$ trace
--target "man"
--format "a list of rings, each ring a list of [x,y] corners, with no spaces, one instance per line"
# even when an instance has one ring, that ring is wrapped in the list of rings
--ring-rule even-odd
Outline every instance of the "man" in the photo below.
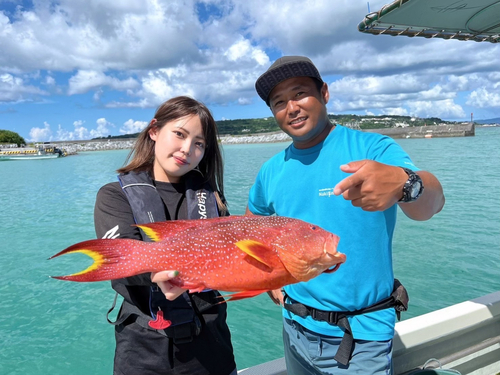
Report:
[[[338,250],[347,255],[347,261],[335,273],[323,274],[308,282],[291,285],[284,288],[285,298],[279,289],[270,294],[275,303],[284,305],[283,334],[286,364],[289,374],[392,374],[392,343],[396,314],[391,296],[395,285],[392,266],[392,240],[398,205],[409,218],[416,220],[427,220],[442,209],[445,202],[441,184],[431,173],[419,170],[396,142],[378,134],[361,132],[332,124],[328,119],[326,106],[329,99],[329,90],[313,63],[307,57],[287,56],[277,60],[256,82],[257,93],[269,106],[280,128],[292,138],[293,144],[263,165],[250,191],[247,214],[288,216],[310,222],[338,235],[340,239]]]

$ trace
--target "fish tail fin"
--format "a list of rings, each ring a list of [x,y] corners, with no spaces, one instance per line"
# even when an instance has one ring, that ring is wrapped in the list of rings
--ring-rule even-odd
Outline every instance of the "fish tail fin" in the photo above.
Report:
[[[63,280],[81,282],[101,281],[127,277],[139,273],[138,270],[134,269],[136,262],[133,261],[133,249],[135,242],[142,242],[140,241],[125,239],[99,239],[97,240],[90,240],[78,243],[69,247],[55,255],[49,258],[49,260],[65,254],[76,253],[82,253],[92,258],[94,262],[86,269],[80,272],[64,276],[50,276],[53,278]]]

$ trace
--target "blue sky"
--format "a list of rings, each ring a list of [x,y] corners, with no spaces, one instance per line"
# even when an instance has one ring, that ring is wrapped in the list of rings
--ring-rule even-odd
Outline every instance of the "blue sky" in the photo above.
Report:
[[[271,115],[269,109],[258,97],[254,88],[255,80],[281,55],[306,55],[314,61],[330,89],[329,113],[395,114],[466,121],[473,111],[475,120],[500,117],[500,72],[498,68],[500,45],[401,37],[376,36],[359,33],[357,27],[367,13],[367,1],[354,0],[289,0],[285,1],[263,0],[242,1],[230,0],[181,1],[163,0],[125,0],[115,1],[93,0],[36,0],[30,1],[0,0],[0,128],[17,132],[28,141],[74,140],[139,132],[152,117],[158,105],[175,95],[189,95],[207,103],[217,120],[267,117]],[[370,1],[371,11],[379,9],[389,1]]]

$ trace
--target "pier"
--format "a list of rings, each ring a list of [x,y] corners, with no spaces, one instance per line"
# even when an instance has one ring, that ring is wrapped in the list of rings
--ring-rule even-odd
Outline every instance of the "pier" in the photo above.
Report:
[[[475,136],[475,127],[474,123],[467,123],[469,124],[445,125],[424,126],[412,127],[408,127],[400,128],[402,127],[365,130],[367,132],[373,132],[389,136],[389,137],[398,139],[403,138],[424,138],[447,137],[460,137]]]

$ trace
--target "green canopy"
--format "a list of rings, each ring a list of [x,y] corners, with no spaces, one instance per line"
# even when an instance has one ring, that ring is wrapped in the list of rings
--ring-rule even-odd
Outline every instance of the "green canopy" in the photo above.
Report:
[[[496,0],[397,0],[382,7],[379,11],[368,14],[358,26],[360,32],[378,35],[403,35],[411,37],[442,38],[447,39],[470,40],[480,42],[484,41],[494,43],[500,42],[500,1]]]

